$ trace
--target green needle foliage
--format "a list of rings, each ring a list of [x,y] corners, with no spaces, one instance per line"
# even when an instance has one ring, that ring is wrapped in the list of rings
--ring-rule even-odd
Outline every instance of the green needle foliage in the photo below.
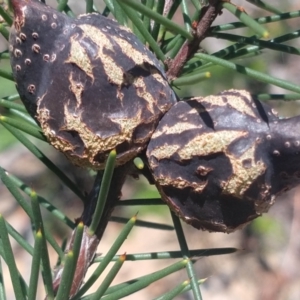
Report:
[[[0,165],[0,179],[12,196],[9,201],[14,201],[27,215],[32,227],[33,243],[27,240],[10,224],[5,220],[6,216],[0,210],[0,299],[12,298],[21,299],[37,299],[43,297],[38,295],[38,286],[43,285],[47,299],[71,300],[119,299],[129,296],[170,275],[185,269],[185,280],[176,283],[161,295],[157,295],[157,300],[174,299],[183,293],[190,291],[195,299],[202,299],[200,286],[206,280],[199,278],[195,264],[196,258],[236,253],[237,249],[232,247],[208,249],[191,249],[188,243],[180,221],[172,212],[172,224],[162,224],[138,220],[136,215],[130,219],[114,216],[109,219],[125,224],[107,252],[91,258],[90,264],[96,266],[94,271],[71,297],[70,293],[74,279],[76,266],[82,258],[83,238],[92,238],[102,220],[102,215],[108,200],[109,192],[115,188],[113,179],[116,151],[111,151],[109,158],[101,178],[101,185],[95,197],[97,202],[88,230],[83,223],[76,224],[68,215],[70,211],[58,208],[48,196],[42,196],[32,188],[30,182],[25,182]],[[96,12],[115,19],[121,24],[129,27],[153,52],[161,62],[167,72],[171,72],[171,59],[178,57],[185,45],[194,42],[197,37],[200,44],[193,56],[186,59],[174,78],[170,77],[170,84],[180,96],[203,96],[212,91],[217,92],[222,88],[247,88],[248,80],[264,87],[262,93],[253,92],[259,100],[277,100],[292,101],[300,99],[300,86],[291,77],[283,79],[280,75],[269,75],[267,69],[261,68],[255,62],[261,62],[261,56],[264,52],[289,56],[299,56],[300,50],[293,41],[300,36],[299,29],[291,29],[286,23],[291,19],[298,19],[299,24],[300,11],[282,11],[275,5],[262,1],[247,0],[261,10],[261,17],[253,18],[250,13],[228,2],[220,2],[223,12],[230,15],[230,22],[208,27],[202,37],[197,36],[197,21],[206,8],[206,4],[218,1],[182,0],[104,0],[101,5],[91,0],[82,1],[86,10],[81,13]],[[19,96],[13,88],[13,78],[9,63],[9,53],[7,48],[0,51],[0,129],[3,134],[0,138],[0,147],[5,144],[5,136],[13,136],[20,147],[24,147],[53,173],[65,188],[69,190],[86,204],[87,196],[69,176],[65,170],[60,167],[44,153],[46,139],[38,125],[29,115],[19,100]],[[142,226],[171,232],[175,230],[178,241],[178,250],[159,251],[155,247],[155,241],[152,249],[145,249],[145,253],[118,254],[126,239],[130,239],[132,228]],[[170,260],[169,266],[148,274],[141,273],[139,277],[115,285],[113,280],[118,277],[120,269],[128,261],[132,261],[133,265],[142,260],[154,261],[159,259]],[[74,233],[69,248],[56,240],[55,233],[48,226],[45,215],[52,215],[57,223],[62,224]],[[30,277],[28,282],[24,279],[26,274],[21,274],[16,263],[16,254],[12,246],[12,239],[31,257]],[[117,207],[146,207],[150,210],[165,205],[160,198],[127,199],[116,203]],[[0,35],[7,40],[13,20],[9,6],[0,1]],[[50,247],[54,249],[58,258],[57,268],[61,267],[62,273],[57,291],[53,283],[55,272],[50,262],[49,253]],[[214,53],[200,43],[207,38],[225,41],[220,49]],[[68,0],[59,0],[56,9],[70,16],[76,17]],[[233,78],[238,78],[241,73],[246,81],[242,86],[232,86]],[[7,294],[6,283],[8,276],[12,283],[14,296]],[[99,286],[91,292],[92,285],[106,271],[106,275]],[[141,170],[146,166],[141,158],[136,158],[134,162],[137,168]],[[8,266],[9,275],[3,275],[3,262]],[[272,87],[281,88],[281,92],[275,95],[271,90]],[[276,31],[271,25],[276,24]],[[232,31],[238,29],[238,34]]]
[[[34,251],[32,259],[31,273],[29,287],[28,294],[28,298],[31,299],[35,299],[37,294],[38,278],[40,270],[40,263],[42,250],[43,240],[41,231],[40,230],[36,233],[35,238]]]

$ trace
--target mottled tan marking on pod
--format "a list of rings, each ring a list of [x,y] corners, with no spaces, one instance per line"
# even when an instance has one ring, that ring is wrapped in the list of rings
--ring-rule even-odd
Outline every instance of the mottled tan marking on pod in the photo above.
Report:
[[[122,26],[120,26],[118,27],[124,31],[131,33],[132,33],[132,30],[128,27]]]
[[[137,77],[136,79],[135,77],[133,84],[136,89],[137,95],[142,98],[147,102],[147,109],[153,114],[155,113],[154,108],[154,104],[155,106],[157,105],[157,101],[156,100],[148,91],[143,78],[141,77]]]
[[[244,114],[246,114],[250,116],[255,118],[257,117],[253,111],[251,107],[251,103],[247,103],[244,98],[239,97],[241,96],[229,95],[223,95],[225,96],[219,95],[215,95],[217,96],[211,96],[205,97],[202,101],[209,103],[213,106],[225,106],[229,105],[230,106],[236,110]],[[248,100],[251,96],[248,92],[244,92],[242,96],[247,97]],[[226,101],[223,100],[226,99]]]
[[[84,89],[83,83],[75,81],[73,78],[73,73],[70,73],[69,78],[70,84],[69,88],[71,92],[75,95],[76,99],[76,107],[79,108],[82,102],[81,96]]]
[[[94,81],[93,68],[93,66],[91,62],[89,57],[84,48],[77,39],[77,35],[70,37],[70,54],[68,58],[65,62],[66,63],[72,63],[76,65],[81,69]]]
[[[74,146],[70,143],[67,141],[63,139],[57,138],[56,133],[52,131],[48,124],[48,120],[50,119],[50,113],[48,109],[44,108],[40,108],[37,112],[38,112],[38,119],[39,121],[44,134],[52,145],[57,149],[59,150],[64,148],[66,152],[74,150]]]
[[[186,122],[179,122],[171,126],[167,126],[167,125],[163,127],[159,130],[155,131],[156,132],[152,135],[152,139],[154,139],[162,135],[169,134],[180,134],[184,132],[185,131],[196,129],[200,129],[198,128],[200,127],[195,124],[193,124]]]
[[[141,122],[141,116],[142,112],[140,110],[136,115],[135,117],[131,118],[114,118],[112,115],[111,120],[111,121],[121,126],[121,132],[119,136],[120,140],[120,143],[126,140],[130,140],[132,136],[133,132],[133,131]]]
[[[206,108],[202,107],[204,108],[200,108],[198,107],[197,109],[195,108],[190,109],[186,114],[186,116],[191,115],[200,115],[198,114],[203,113],[207,112]],[[197,100],[197,102],[199,98],[194,98],[191,100]]]
[[[185,180],[184,179],[180,177],[175,179],[168,177],[163,176],[159,177],[155,177],[155,180],[162,186],[169,186],[174,185],[178,188],[180,189],[189,188],[189,187],[193,189],[193,191],[198,192],[202,192],[206,186],[207,185],[207,181],[200,182],[192,182]]]
[[[167,85],[167,82],[163,76],[159,73],[158,73],[157,69],[153,68],[151,68],[151,72],[152,76],[156,79],[155,80],[165,86]]]
[[[84,144],[85,148],[83,154],[79,157],[70,153],[74,151],[74,146],[64,139],[59,137],[56,133],[51,130],[48,124],[50,117],[50,112],[45,108],[38,109],[38,119],[45,135],[54,147],[60,150],[64,149],[66,156],[72,158],[75,164],[77,160],[78,165],[90,167],[91,164],[98,168],[103,168],[105,164],[96,162],[94,159],[98,153],[101,153],[105,149],[113,149],[118,145],[127,140],[130,142],[133,130],[140,122],[141,113],[137,114],[136,118],[130,119],[111,118],[113,119],[111,120],[120,125],[121,129],[121,133],[120,134],[103,138],[99,135],[95,135],[82,121],[80,111],[75,114],[69,111],[68,105],[64,105],[65,124],[60,130],[71,131],[76,131],[79,135]],[[129,152],[119,159],[127,161],[135,157],[135,153]]]
[[[150,63],[148,64],[153,65],[153,62],[149,60],[149,57],[141,52],[132,47],[131,43],[129,42],[125,39],[123,39],[117,36],[112,36],[112,38],[121,48],[122,52],[128,56],[131,59],[138,65],[142,66],[145,62]]]
[[[230,160],[233,170],[232,174],[228,181],[223,184],[222,189],[223,187],[222,194],[227,194],[235,196],[238,198],[243,199],[244,194],[248,189],[253,182],[260,176],[265,173],[267,166],[261,161],[256,161],[255,158],[256,144],[254,143],[251,147],[244,152],[240,157],[236,157],[228,153],[225,154]],[[249,161],[248,165],[245,169],[244,161]]]
[[[180,149],[181,146],[174,144],[176,145],[171,145],[165,144],[163,145],[158,147],[153,150],[152,149],[151,155],[155,157],[157,160],[166,159],[164,158],[169,158]]]
[[[64,106],[65,124],[63,130],[73,130],[77,131],[80,137],[83,142],[85,147],[83,155],[82,154],[81,159],[84,158],[92,164],[99,167],[103,166],[102,164],[95,162],[94,158],[95,158],[97,154],[102,152],[103,149],[110,150],[114,149],[118,145],[127,140],[130,140],[132,135],[133,129],[139,124],[140,120],[140,113],[133,119],[112,119],[112,121],[119,124],[121,128],[121,132],[122,133],[102,138],[100,134],[96,135],[83,123],[81,119],[80,114],[75,117],[68,109],[67,105]],[[136,155],[131,153],[131,159]],[[88,162],[85,163],[88,165]]]
[[[191,140],[178,151],[179,157],[183,160],[188,160],[195,156],[205,156],[217,153],[225,152],[232,142],[239,138],[247,136],[248,133],[244,131],[226,130],[216,132],[204,133],[198,136]]]
[[[100,59],[103,65],[104,70],[107,77],[110,82],[120,87],[124,81],[124,75],[125,71],[108,55],[104,54],[104,48],[114,52],[114,48],[113,45],[109,39],[106,34],[105,34],[99,29],[91,25],[84,24],[79,26],[84,32],[83,36],[90,39],[99,47],[99,51],[97,57],[94,57]]]

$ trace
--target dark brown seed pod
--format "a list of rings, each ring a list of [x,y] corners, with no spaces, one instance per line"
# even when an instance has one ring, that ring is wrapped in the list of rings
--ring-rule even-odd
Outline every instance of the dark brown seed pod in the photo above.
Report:
[[[119,25],[114,21],[97,14],[82,15],[75,19],[69,17],[37,1],[31,0],[11,0],[14,11],[14,26],[11,31],[10,42],[11,63],[18,91],[28,111],[39,123],[45,135],[53,146],[64,153],[75,164],[96,169],[102,169],[108,154],[113,148],[117,150],[117,165],[123,164],[134,157],[145,148],[160,118],[175,102],[175,96],[166,79],[165,74],[157,59],[128,29]]]
[[[243,226],[269,209],[278,194],[291,188],[300,183],[300,116],[288,119],[279,119],[268,106],[252,98],[248,91],[228,90],[218,95],[201,98],[194,98],[176,103],[165,115],[154,133],[147,149],[149,164],[162,197],[179,217],[196,228],[212,231],[231,232]]]

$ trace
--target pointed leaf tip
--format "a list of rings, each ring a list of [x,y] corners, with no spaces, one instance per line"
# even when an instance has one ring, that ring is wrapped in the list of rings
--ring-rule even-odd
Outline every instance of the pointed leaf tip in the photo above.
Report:
[[[262,36],[264,39],[268,39],[270,35],[268,31],[265,31],[262,35]]]
[[[37,193],[33,190],[31,190],[30,195],[31,198],[36,198],[37,197]]]
[[[126,253],[126,251],[124,254],[120,255],[119,259],[122,263],[123,262],[125,261],[127,256]]]
[[[78,227],[84,227],[84,225],[83,221],[80,221],[77,226]]]

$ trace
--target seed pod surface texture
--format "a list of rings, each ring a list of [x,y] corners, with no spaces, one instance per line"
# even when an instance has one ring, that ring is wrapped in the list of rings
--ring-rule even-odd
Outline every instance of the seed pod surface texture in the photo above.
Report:
[[[300,125],[300,118],[279,119],[272,109],[255,99],[246,91],[230,90],[217,95],[201,98],[192,98],[188,100],[178,102],[167,112],[160,122],[147,148],[147,154],[156,184],[163,198],[178,216],[196,228],[212,231],[231,232],[241,227],[268,210],[273,203],[276,196],[300,183]]]
[[[13,0],[14,16],[14,26],[11,31],[10,40],[11,65],[19,94],[28,111],[39,123],[46,137],[53,146],[64,153],[74,164],[95,169],[102,169],[108,154],[112,149],[117,149],[117,165],[125,163],[134,157],[145,148],[160,118],[176,101],[175,95],[167,82],[164,72],[156,58],[131,32],[128,28],[120,26],[114,21],[97,14],[82,15],[75,19],[69,17],[37,1],[31,0]]]

